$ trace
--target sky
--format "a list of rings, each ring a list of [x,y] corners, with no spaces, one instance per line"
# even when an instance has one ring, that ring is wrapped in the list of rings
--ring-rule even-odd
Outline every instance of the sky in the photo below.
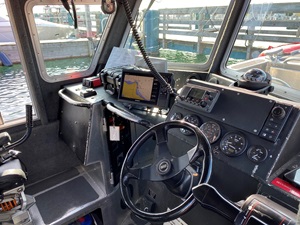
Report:
[[[6,9],[4,4],[4,0],[0,0],[0,16],[6,15],[5,16],[7,15]]]

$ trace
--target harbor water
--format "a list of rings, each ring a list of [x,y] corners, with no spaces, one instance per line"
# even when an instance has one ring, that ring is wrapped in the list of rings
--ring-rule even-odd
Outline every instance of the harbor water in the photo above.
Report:
[[[22,67],[19,63],[10,67],[0,66],[0,110],[4,123],[16,119],[21,118],[25,116],[25,105],[31,103],[29,92]]]
[[[22,68],[22,64],[14,64],[12,67],[0,66],[0,112],[5,123],[9,121],[25,117],[25,104],[32,104],[28,88],[25,77],[25,73]],[[91,57],[85,57],[81,58],[65,59],[46,61],[46,71],[49,76],[57,76],[65,73],[71,71],[83,71],[88,69],[90,65],[91,61]]]

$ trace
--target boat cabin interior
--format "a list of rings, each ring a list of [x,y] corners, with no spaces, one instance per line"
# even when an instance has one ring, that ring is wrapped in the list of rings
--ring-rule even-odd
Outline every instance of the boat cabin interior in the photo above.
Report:
[[[0,223],[4,225],[78,225],[197,225],[300,225],[298,210],[300,193],[300,0],[216,0],[212,1],[132,0],[0,0]]]

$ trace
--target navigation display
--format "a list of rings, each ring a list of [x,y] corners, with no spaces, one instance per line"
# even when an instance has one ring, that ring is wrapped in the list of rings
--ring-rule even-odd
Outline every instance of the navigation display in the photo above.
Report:
[[[129,70],[123,69],[120,85],[119,96],[118,95],[119,101],[134,104],[147,106],[154,107],[167,108],[169,101],[169,94],[160,90],[161,85],[151,72],[139,70]],[[174,85],[173,74],[169,73],[161,73],[165,80],[172,85]]]
[[[123,90],[121,93],[122,97],[126,98],[139,100],[150,101],[151,99],[152,90],[154,78],[153,77],[139,76],[127,74],[125,74],[123,84]]]

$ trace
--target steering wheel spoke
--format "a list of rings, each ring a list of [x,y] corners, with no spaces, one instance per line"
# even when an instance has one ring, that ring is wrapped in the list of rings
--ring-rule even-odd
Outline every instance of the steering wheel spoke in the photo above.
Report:
[[[166,158],[171,159],[172,156],[169,149],[167,144],[168,140],[168,131],[166,128],[168,127],[155,127],[157,128],[153,129],[153,133],[155,134],[156,146],[154,152],[154,159]]]
[[[154,181],[156,180],[154,179],[156,175],[155,173],[155,169],[152,164],[139,168],[127,168],[127,172],[126,176],[127,176],[131,179],[143,180]]]
[[[166,158],[170,160],[172,157],[171,152],[170,154],[169,146],[168,148],[167,143],[163,142],[165,143],[161,143],[157,144],[154,150],[154,160],[157,160],[162,158]]]

